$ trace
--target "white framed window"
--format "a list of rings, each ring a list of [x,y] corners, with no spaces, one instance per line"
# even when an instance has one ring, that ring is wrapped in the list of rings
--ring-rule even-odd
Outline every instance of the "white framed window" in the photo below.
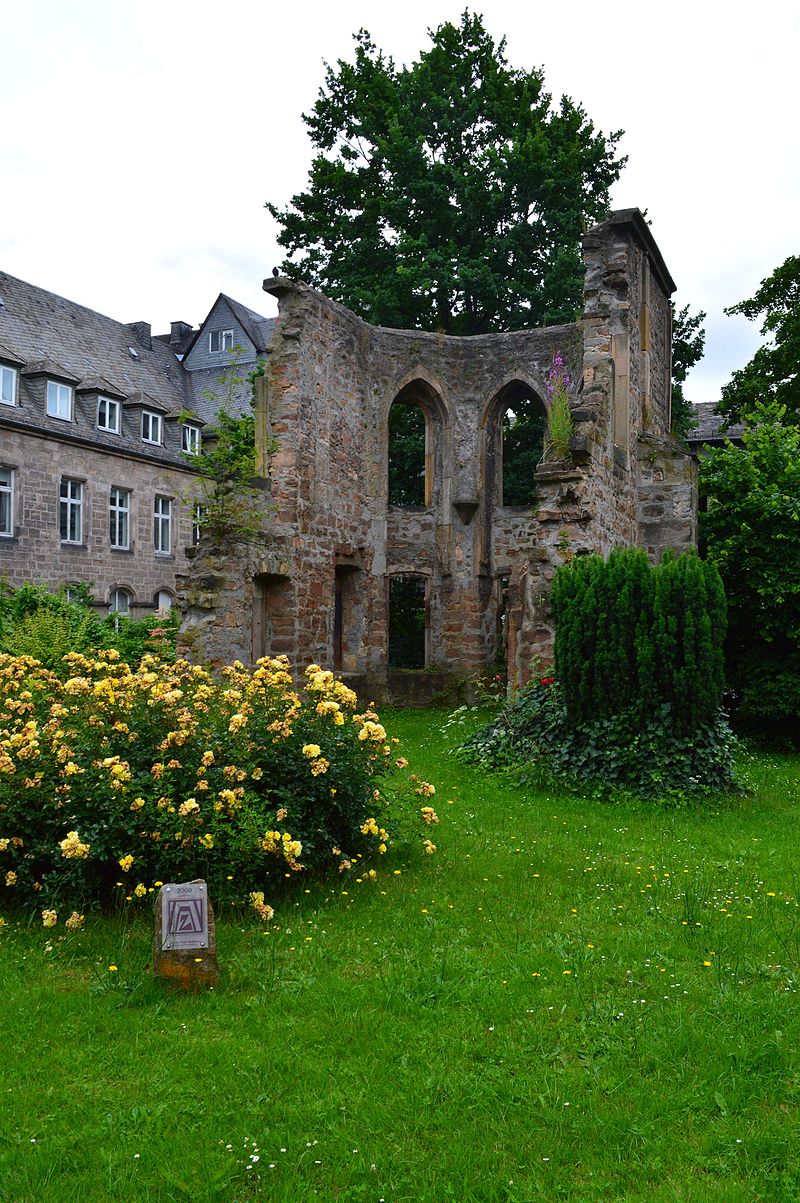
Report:
[[[160,414],[149,410],[143,410],[142,415],[142,441],[152,444],[160,445],[162,442],[162,419]]]
[[[162,589],[157,592],[155,596],[155,605],[157,611],[164,614],[169,613],[173,605],[173,599],[172,595],[168,590]]]
[[[9,537],[14,535],[14,470],[6,466],[0,466],[0,537]]]
[[[184,453],[196,456],[200,454],[201,446],[201,431],[198,425],[191,423],[184,423],[182,427],[182,449]]]
[[[0,403],[8,405],[16,405],[17,370],[6,365],[0,365]]]
[[[109,522],[110,543],[112,548],[120,550],[130,550],[130,507],[131,491],[113,486],[110,491]]]
[[[209,353],[217,353],[229,350],[233,347],[233,330],[217,330],[209,332]]]
[[[97,428],[112,433],[119,434],[121,429],[121,407],[119,401],[113,399],[100,396],[97,403]]]
[[[73,391],[71,386],[55,381],[47,380],[46,411],[48,416],[67,421],[72,421],[72,407]]]
[[[192,544],[197,545],[200,541],[205,513],[205,508],[201,503],[196,503],[193,508],[192,517]]]
[[[154,549],[156,553],[167,555],[171,554],[172,513],[173,503],[171,498],[156,495],[154,502]]]
[[[82,543],[83,529],[83,515],[84,487],[83,482],[62,476],[60,486],[59,519],[60,536],[62,543],[78,544]]]
[[[109,612],[113,614],[128,616],[130,612],[131,596],[129,592],[123,588],[116,588],[111,591],[109,598]]]

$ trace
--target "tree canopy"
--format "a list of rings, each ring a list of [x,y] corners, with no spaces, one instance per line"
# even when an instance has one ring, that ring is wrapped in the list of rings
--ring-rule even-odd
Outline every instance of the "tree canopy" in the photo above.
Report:
[[[683,386],[689,371],[703,357],[705,341],[705,330],[702,325],[707,315],[704,310],[692,315],[687,304],[678,311],[672,302],[673,321],[672,326],[672,380],[671,425],[672,433],[678,438],[684,438],[696,423],[691,403],[684,397]]]
[[[289,253],[281,268],[290,277],[303,279],[374,323],[465,334],[573,321],[582,304],[581,234],[607,213],[609,190],[626,160],[615,153],[621,133],[598,133],[582,107],[564,96],[554,108],[540,69],[520,70],[507,64],[504,38],[496,43],[478,16],[465,11],[459,24],[446,23],[430,32],[431,44],[411,66],[399,68],[376,47],[366,29],[355,35],[355,61],[326,66],[325,81],[312,112],[303,116],[315,150],[307,188],[283,210],[268,202],[267,208],[282,227],[278,241]]]
[[[730,382],[723,388],[720,412],[732,422],[746,420],[757,404],[773,402],[785,408],[785,422],[800,423],[800,256],[791,256],[759,285],[754,296],[725,310],[728,315],[742,315],[753,321],[763,316],[761,332],[769,341],[758,350],[747,365],[734,373]]]
[[[717,565],[725,586],[729,607],[729,628],[726,649],[728,681],[738,695],[742,716],[760,722],[796,723],[800,710],[800,435],[799,425],[785,425],[785,410],[774,402],[754,408],[739,445],[729,444],[714,450],[700,460],[701,486],[708,502],[700,521],[708,558]]]

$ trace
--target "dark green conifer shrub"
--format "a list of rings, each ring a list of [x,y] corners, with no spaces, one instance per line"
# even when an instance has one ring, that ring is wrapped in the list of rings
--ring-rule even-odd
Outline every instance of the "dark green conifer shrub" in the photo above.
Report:
[[[717,714],[724,683],[722,644],[725,631],[725,596],[717,568],[690,553],[677,558],[669,551],[658,566],[651,566],[644,550],[618,550],[604,560],[598,556],[583,557],[557,571],[550,598],[556,627],[555,674],[563,690],[568,719],[575,724],[598,721],[628,711],[645,721],[664,705],[669,705],[674,729],[685,735]]]
[[[600,556],[582,557],[558,570],[551,595],[555,626],[555,678],[536,679],[490,724],[464,745],[464,754],[485,764],[516,766],[526,777],[541,780],[545,777],[605,795],[627,790],[643,796],[673,799],[735,787],[730,729],[719,707],[724,684],[723,646],[727,603],[717,569],[691,552],[679,557],[667,552],[659,565],[652,566],[643,550],[613,551],[605,562]]]

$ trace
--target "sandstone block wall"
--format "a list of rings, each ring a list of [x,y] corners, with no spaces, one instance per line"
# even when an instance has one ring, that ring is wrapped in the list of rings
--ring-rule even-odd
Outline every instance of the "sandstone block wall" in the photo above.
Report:
[[[181,580],[187,608],[184,638],[193,655],[219,660],[286,651],[298,668],[313,661],[357,674],[368,693],[393,692],[387,662],[390,579],[397,574],[416,574],[425,580],[426,666],[431,677],[449,673],[460,678],[486,670],[505,653],[510,680],[525,681],[533,656],[547,662],[552,642],[547,603],[549,584],[559,564],[575,555],[641,543],[658,553],[665,545],[689,546],[695,537],[693,463],[669,437],[669,295],[674,286],[639,211],[625,211],[589,233],[585,241],[586,276],[584,317],[573,325],[466,338],[375,328],[308,287],[281,278],[264,284],[279,300],[280,314],[257,406],[263,469],[271,481],[264,546],[244,553],[201,545],[191,574]],[[515,396],[535,394],[546,406],[546,380],[556,351],[562,353],[571,378],[574,436],[568,461],[541,464],[536,473],[536,501],[527,507],[502,506],[502,414]],[[388,504],[388,422],[391,405],[400,396],[418,402],[426,421],[426,505],[411,509]]]

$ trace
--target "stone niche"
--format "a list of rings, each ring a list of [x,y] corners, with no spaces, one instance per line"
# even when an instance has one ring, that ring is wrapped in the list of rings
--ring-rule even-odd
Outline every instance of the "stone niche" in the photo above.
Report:
[[[658,556],[666,546],[684,550],[695,542],[697,501],[695,460],[670,436],[670,276],[641,212],[626,209],[586,234],[584,313],[571,325],[468,337],[376,328],[302,283],[270,277],[264,288],[279,299],[279,316],[266,374],[257,384],[256,418],[260,472],[267,478],[263,546],[242,548],[201,543],[189,572],[180,581],[184,618],[181,639],[188,654],[214,663],[285,653],[298,673],[313,661],[352,679],[363,697],[422,704],[481,674],[502,675],[513,685],[528,680],[532,660],[545,666],[553,651],[547,597],[557,566],[576,555],[638,545]],[[542,463],[513,496],[505,482],[514,475],[506,416],[527,407],[546,431],[548,374],[557,351],[569,370],[573,436],[566,460]],[[418,424],[419,461],[398,469],[393,459],[395,419]]]

